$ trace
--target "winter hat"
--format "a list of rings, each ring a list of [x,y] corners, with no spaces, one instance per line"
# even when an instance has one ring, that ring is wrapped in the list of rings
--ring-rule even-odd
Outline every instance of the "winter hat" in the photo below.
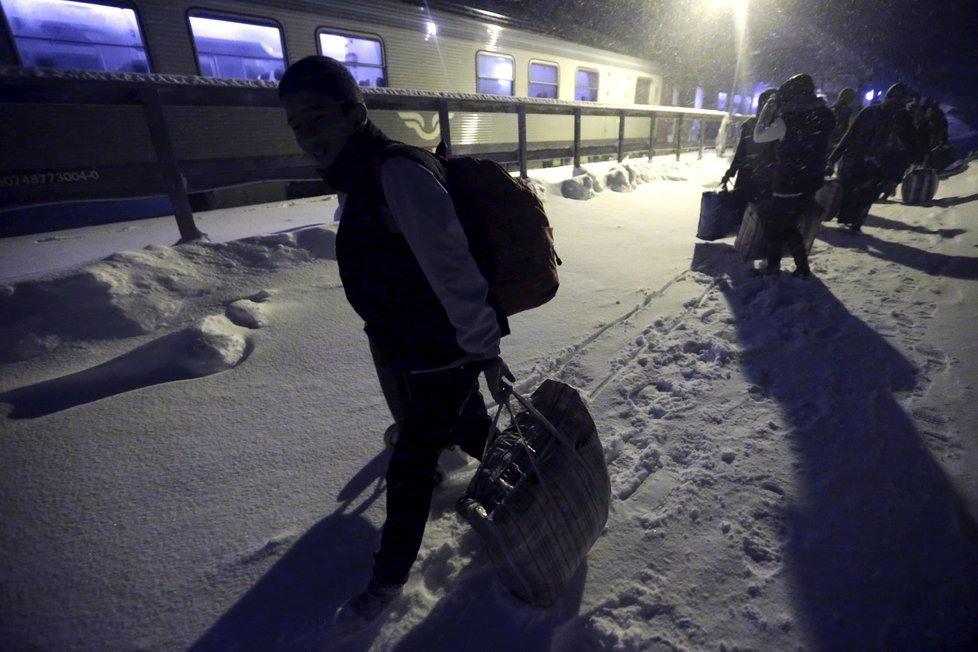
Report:
[[[807,105],[816,99],[814,82],[811,76],[805,73],[801,73],[793,76],[784,82],[778,90],[778,95],[779,103],[783,108],[788,107],[798,107]]]
[[[291,93],[306,91],[320,93],[339,103],[355,103],[364,104],[362,92],[356,80],[343,63],[329,57],[315,55],[304,58],[294,63],[286,70],[279,83],[278,90],[279,98]]]
[[[885,96],[887,100],[899,103],[903,103],[907,100],[908,92],[906,85],[901,82],[897,82],[888,89]]]

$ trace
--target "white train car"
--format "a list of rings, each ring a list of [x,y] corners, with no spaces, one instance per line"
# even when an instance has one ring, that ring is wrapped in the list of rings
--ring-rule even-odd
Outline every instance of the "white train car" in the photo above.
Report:
[[[365,87],[537,97],[621,104],[659,104],[663,86],[663,74],[651,61],[566,41],[509,25],[505,17],[471,10],[465,15],[389,0],[0,0],[3,17],[0,39],[0,65],[275,80],[290,63],[310,54],[325,54],[344,61]],[[264,110],[214,112],[188,109],[171,122],[178,155],[183,158],[243,156],[292,146],[270,122],[279,118]],[[517,135],[514,115],[462,113],[450,115],[454,152],[494,152],[513,150]],[[395,139],[434,148],[439,138],[438,113],[386,112],[374,118]],[[568,146],[574,137],[572,116],[530,115],[526,133],[533,147]],[[582,122],[582,140],[591,144],[616,142],[619,132],[615,118],[589,117]],[[625,137],[647,140],[648,121],[632,120]],[[50,120],[73,119],[52,107]],[[236,124],[237,136],[227,138],[229,120]]]

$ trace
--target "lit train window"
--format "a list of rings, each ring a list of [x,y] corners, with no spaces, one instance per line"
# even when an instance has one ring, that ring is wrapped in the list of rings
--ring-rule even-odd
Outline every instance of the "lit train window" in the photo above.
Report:
[[[479,93],[514,96],[514,58],[509,56],[493,53],[487,53],[479,52],[477,56],[477,83],[476,92]]]
[[[273,24],[190,14],[189,20],[197,56],[199,70],[202,76],[273,81],[278,80],[286,69],[281,30]]]
[[[554,99],[558,98],[558,65],[544,62],[531,61],[529,71],[529,97],[538,98],[550,98]]]
[[[134,9],[72,0],[0,0],[22,64],[29,67],[110,71],[149,72],[149,65],[141,32]]]
[[[318,31],[320,54],[345,63],[347,67],[357,80],[360,86],[369,87],[384,87],[388,85],[383,53],[383,45],[379,39],[331,32]]]
[[[578,68],[575,77],[575,99],[579,101],[598,101],[598,91],[599,75],[598,71],[580,68]]]

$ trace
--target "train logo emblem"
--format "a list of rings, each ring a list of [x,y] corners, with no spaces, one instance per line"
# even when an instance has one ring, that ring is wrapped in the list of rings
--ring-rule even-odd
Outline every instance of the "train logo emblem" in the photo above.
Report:
[[[440,138],[440,121],[438,113],[431,113],[431,125],[429,129],[428,125],[428,121],[422,113],[418,112],[398,112],[398,115],[406,126],[416,133],[419,138],[426,141],[432,141]],[[454,113],[450,113],[449,118],[453,117]]]

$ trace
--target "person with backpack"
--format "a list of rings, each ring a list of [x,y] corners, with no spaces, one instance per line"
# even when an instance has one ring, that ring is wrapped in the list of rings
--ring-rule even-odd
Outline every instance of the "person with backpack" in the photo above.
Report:
[[[780,272],[780,262],[785,245],[795,262],[794,276],[808,278],[812,276],[808,261],[807,250],[799,225],[803,212],[812,208],[815,193],[822,185],[827,150],[835,120],[831,111],[816,94],[813,80],[808,74],[802,73],[793,76],[783,83],[761,111],[755,126],[753,137],[756,143],[774,143],[776,156],[771,196],[758,204],[758,213],[768,244],[768,265],[759,272],[765,274],[776,274]]]
[[[745,121],[741,127],[740,138],[732,161],[721,182],[725,184],[736,175],[734,192],[739,201],[738,210],[742,214],[747,202],[757,203],[770,196],[775,158],[775,147],[773,143],[758,143],[754,141],[754,130],[757,120],[756,116]],[[758,104],[758,114],[777,90],[769,87],[760,94]]]
[[[860,231],[872,204],[885,190],[887,183],[892,183],[894,164],[894,159],[916,161],[921,160],[917,136],[912,117],[906,109],[908,90],[903,83],[895,83],[888,89],[883,102],[865,107],[857,115],[852,124],[829,156],[827,174],[831,174],[834,166],[838,161],[838,176],[843,186],[843,198],[838,220],[856,234]],[[893,151],[900,148],[908,153],[902,157]]]
[[[841,89],[837,97],[836,102],[832,105],[831,109],[835,118],[835,127],[833,131],[830,147],[834,148],[842,138],[850,125],[855,113],[855,105],[856,93],[854,89],[849,87]]]
[[[367,588],[338,607],[333,623],[344,632],[358,631],[380,616],[400,594],[419,550],[428,516],[439,454],[452,443],[479,459],[492,426],[479,390],[479,376],[484,374],[489,391],[498,403],[504,396],[503,379],[514,379],[500,355],[500,338],[509,332],[506,317],[489,303],[489,285],[474,258],[445,182],[445,171],[438,159],[425,151],[394,143],[370,121],[360,88],[343,63],[323,56],[309,56],[289,66],[280,81],[277,93],[298,144],[320,166],[320,174],[330,187],[347,195],[336,238],[336,257],[345,294],[364,325],[378,368],[385,370],[387,388],[402,413],[399,431],[386,473],[386,516]]]

